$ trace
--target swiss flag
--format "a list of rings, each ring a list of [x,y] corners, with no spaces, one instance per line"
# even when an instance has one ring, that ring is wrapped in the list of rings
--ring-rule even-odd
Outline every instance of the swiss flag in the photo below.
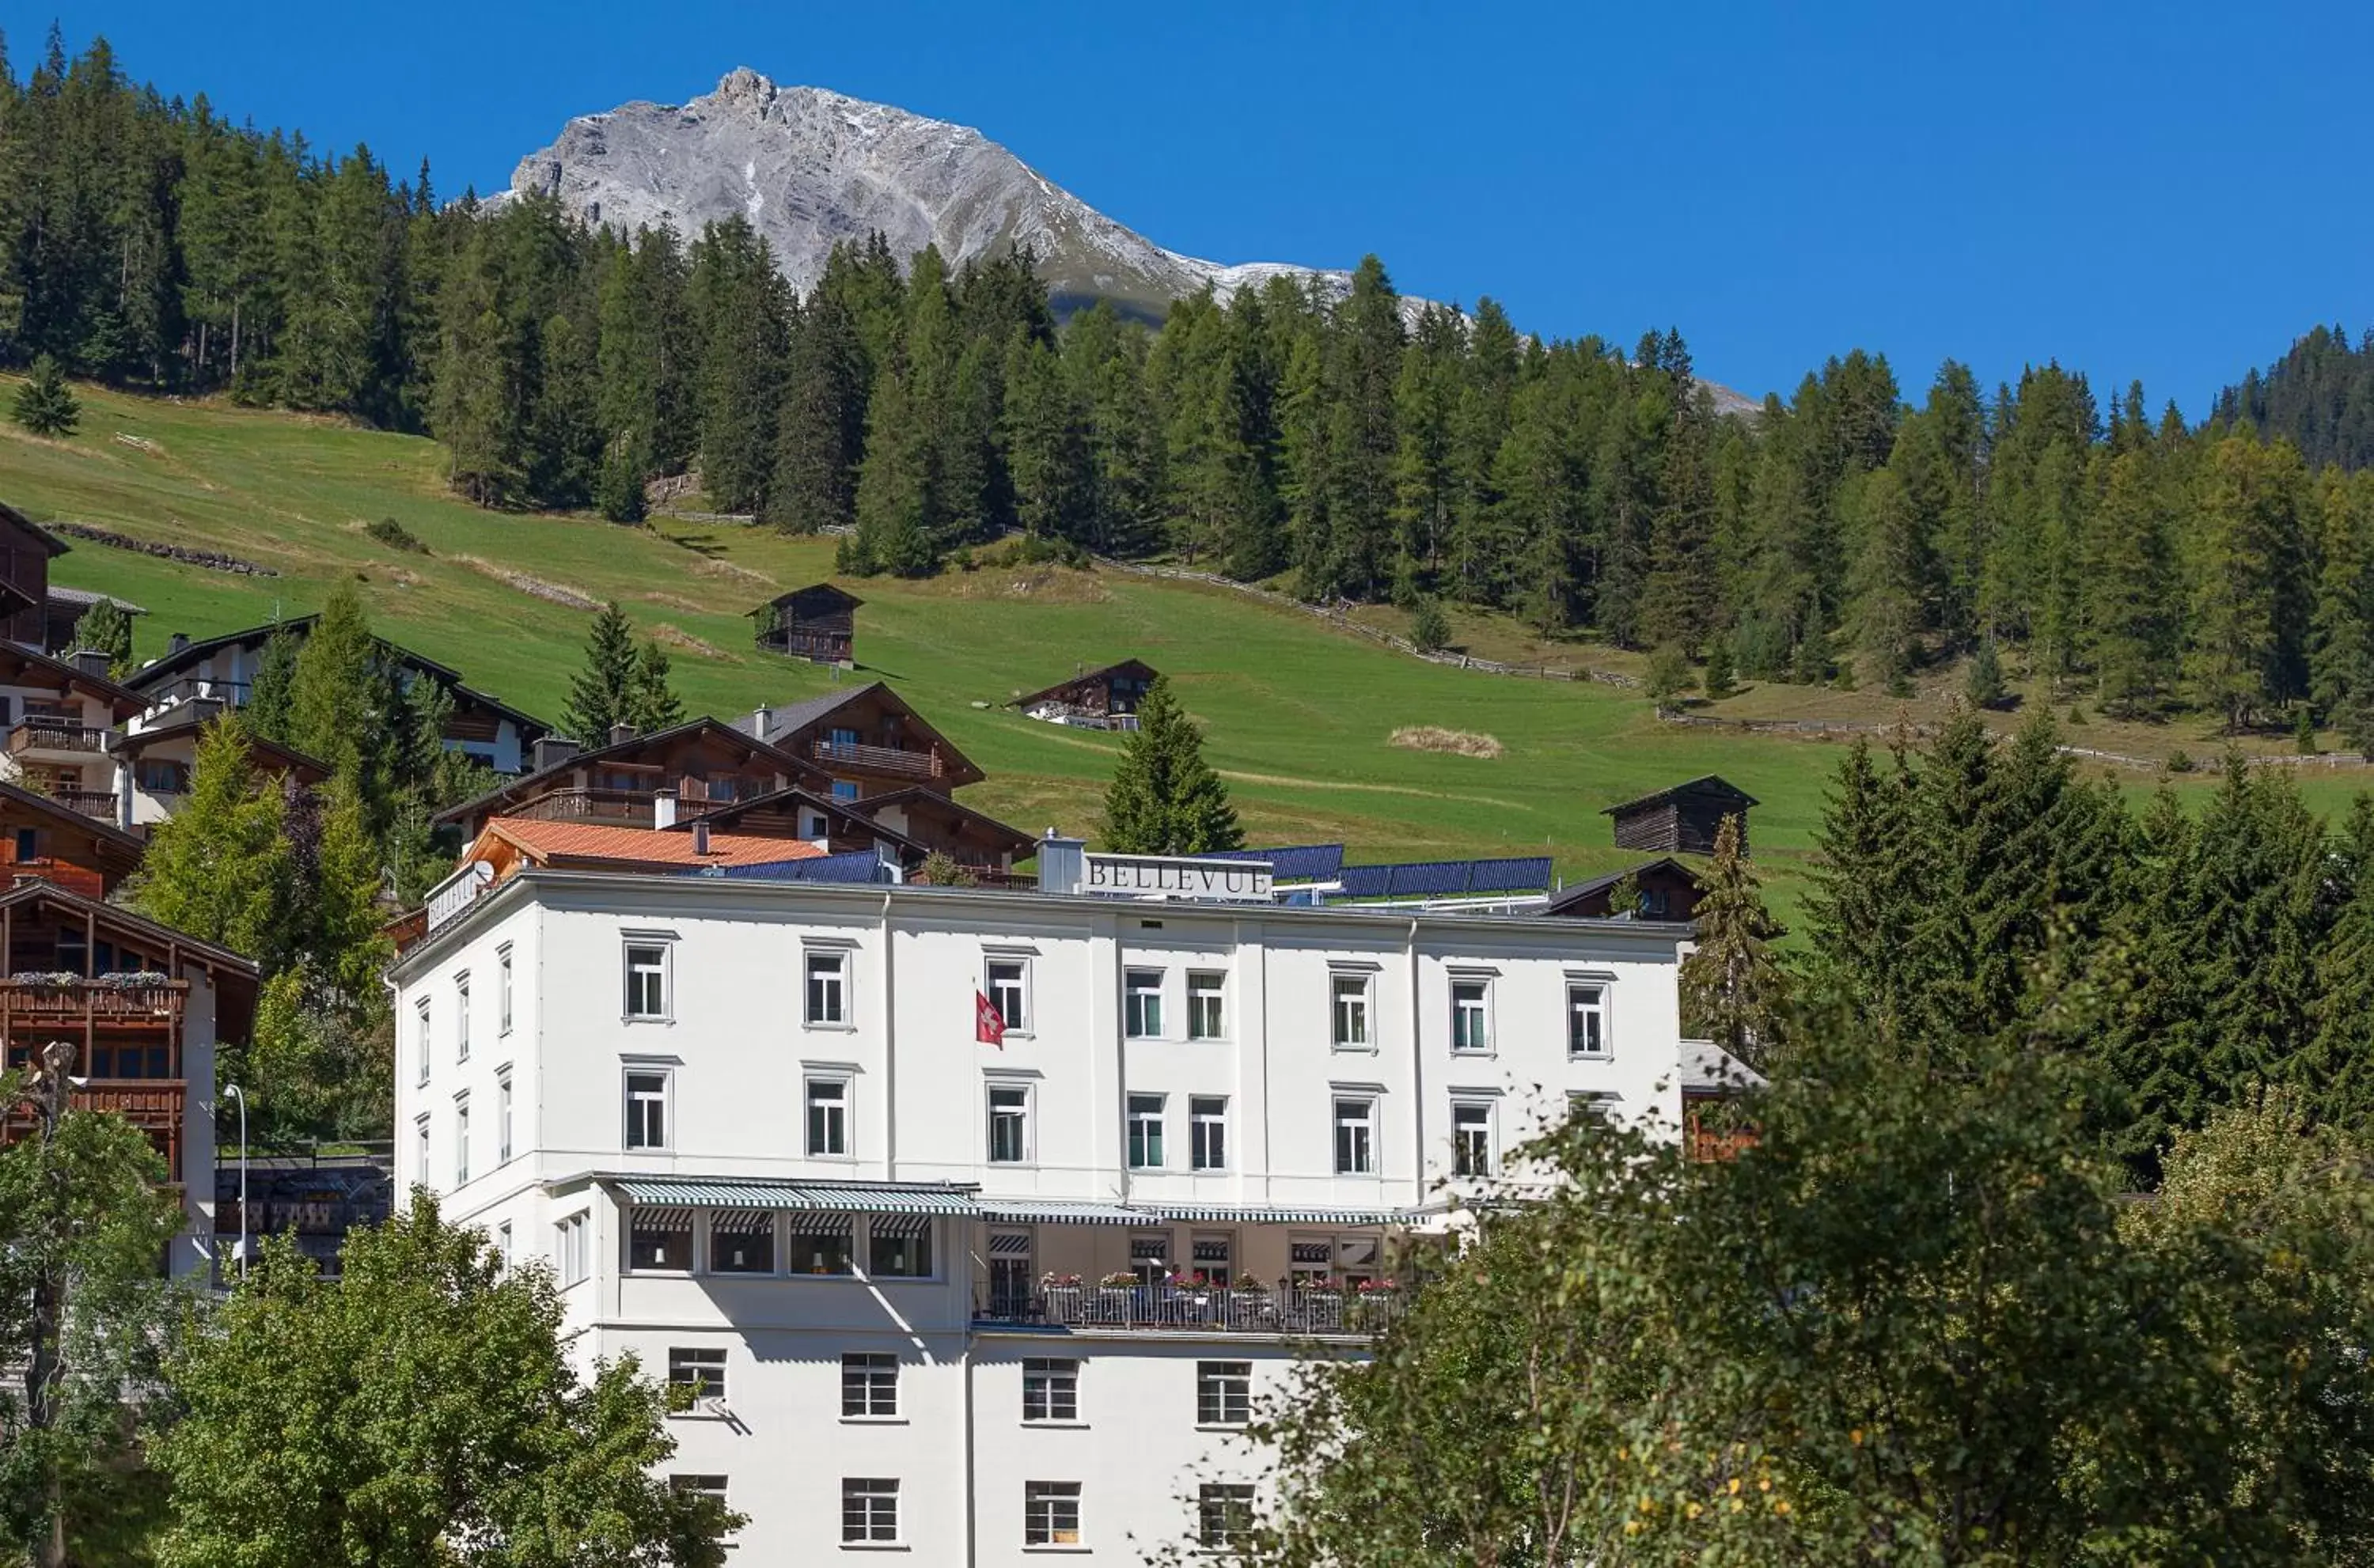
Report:
[[[996,1004],[977,989],[975,998],[977,1042],[997,1045],[1002,1050],[1006,1024]]]

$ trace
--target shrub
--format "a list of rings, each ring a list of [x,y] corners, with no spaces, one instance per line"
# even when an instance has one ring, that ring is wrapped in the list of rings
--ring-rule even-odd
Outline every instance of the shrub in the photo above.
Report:
[[[432,553],[428,546],[393,517],[385,517],[366,525],[364,531],[369,537],[384,546],[401,552],[427,556]]]
[[[12,410],[14,420],[35,436],[56,437],[72,434],[79,423],[79,405],[54,358],[45,353],[36,359],[29,380],[17,392]]]
[[[1451,630],[1448,620],[1438,603],[1428,600],[1420,605],[1412,622],[1411,638],[1414,644],[1422,652],[1431,653],[1439,651],[1448,645]]]
[[[2169,772],[2175,774],[2186,774],[2194,770],[2196,765],[2187,753],[2180,748],[2170,754],[2167,761],[2167,767]]]
[[[1702,690],[1709,699],[1717,699],[1730,696],[1735,689],[1735,672],[1728,637],[1718,636],[1709,644],[1702,678]]]
[[[1687,657],[1678,646],[1668,644],[1660,647],[1651,654],[1647,673],[1647,693],[1652,702],[1660,707],[1666,706],[1687,690],[1694,684],[1691,667]]]

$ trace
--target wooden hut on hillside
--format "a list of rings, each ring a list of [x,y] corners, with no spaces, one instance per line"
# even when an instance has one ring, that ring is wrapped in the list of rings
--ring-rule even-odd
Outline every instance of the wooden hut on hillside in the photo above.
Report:
[[[819,582],[790,591],[748,612],[756,624],[755,641],[759,649],[819,662],[853,663],[853,613],[864,602],[829,583]]]
[[[1159,673],[1143,661],[1132,659],[1077,674],[1042,690],[1015,698],[1007,704],[1032,719],[1088,728],[1134,729],[1135,713]]]
[[[1748,855],[1747,812],[1757,801],[1718,776],[1708,775],[1603,810],[1614,819],[1615,842],[1618,848],[1655,853],[1712,853],[1722,819],[1734,814],[1740,819],[1740,853]]]

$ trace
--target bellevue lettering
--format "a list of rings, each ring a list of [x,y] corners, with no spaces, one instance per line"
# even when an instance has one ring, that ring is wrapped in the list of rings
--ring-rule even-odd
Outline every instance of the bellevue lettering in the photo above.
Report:
[[[1189,859],[1086,855],[1084,891],[1095,893],[1168,894],[1215,900],[1270,901],[1272,895],[1272,870],[1266,862],[1199,860]]]

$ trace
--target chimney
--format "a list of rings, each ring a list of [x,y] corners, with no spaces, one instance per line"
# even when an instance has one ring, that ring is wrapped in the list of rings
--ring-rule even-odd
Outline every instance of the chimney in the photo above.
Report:
[[[557,766],[576,755],[580,747],[575,741],[564,736],[550,735],[534,741],[531,750],[531,771],[539,772]]]
[[[1085,882],[1085,839],[1059,837],[1052,825],[1038,846],[1039,890],[1044,893],[1075,894],[1081,892]]]
[[[186,633],[175,632],[170,635],[167,653],[170,655],[182,653],[190,646],[190,638]]]
[[[625,743],[634,739],[637,733],[636,727],[629,723],[620,722],[612,724],[608,731],[607,744],[614,746]]]
[[[83,649],[72,651],[70,658],[76,668],[82,673],[101,679],[110,677],[110,658],[106,650]]]
[[[653,825],[654,830],[666,830],[672,828],[677,821],[678,795],[675,790],[662,789],[653,793]]]
[[[756,740],[765,741],[772,720],[772,709],[762,705],[755,709],[743,720],[742,729]]]
[[[691,825],[693,851],[696,858],[707,857],[711,852],[709,825],[705,819],[695,819]]]

